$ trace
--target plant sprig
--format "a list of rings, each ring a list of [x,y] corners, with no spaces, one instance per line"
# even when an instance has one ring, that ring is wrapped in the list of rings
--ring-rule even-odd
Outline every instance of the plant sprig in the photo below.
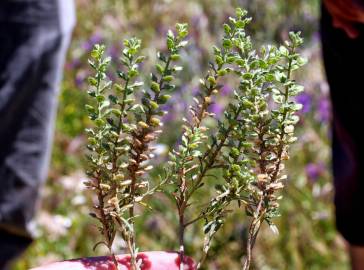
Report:
[[[96,45],[91,54],[90,65],[95,71],[95,75],[89,78],[90,89],[89,94],[95,101],[95,105],[86,105],[90,118],[94,123],[94,128],[86,130],[89,134],[88,157],[90,166],[88,172],[89,180],[84,184],[96,192],[98,202],[94,205],[94,211],[91,215],[101,223],[99,229],[104,239],[96,244],[105,244],[113,256],[113,260],[117,267],[117,262],[112,252],[112,247],[117,231],[127,245],[131,258],[131,265],[134,270],[140,269],[140,264],[137,260],[138,249],[136,245],[134,225],[136,205],[147,206],[144,201],[146,196],[152,195],[163,183],[152,188],[145,174],[154,167],[149,163],[153,155],[153,149],[151,145],[162,131],[158,128],[163,125],[159,119],[164,113],[159,106],[166,103],[170,97],[169,93],[174,90],[174,75],[183,69],[175,64],[180,58],[179,51],[187,45],[186,37],[188,33],[187,24],[176,24],[177,37],[170,30],[167,35],[167,54],[158,53],[159,64],[155,66],[157,73],[151,75],[151,81],[149,89],[141,89],[142,98],[138,101],[138,92],[145,84],[137,79],[140,73],[139,66],[146,58],[139,54],[141,43],[140,39],[133,38],[124,40],[124,47],[120,60],[125,70],[117,72],[121,83],[113,83],[107,80],[106,72],[111,59],[104,58],[105,46]]]
[[[215,62],[210,64],[210,68],[205,78],[200,80],[201,88],[199,96],[195,97],[195,105],[190,107],[191,122],[184,118],[185,123],[181,143],[176,150],[170,153],[170,158],[171,182],[175,187],[174,197],[178,211],[179,221],[179,238],[181,262],[183,262],[184,252],[184,234],[186,227],[196,222],[205,217],[205,213],[200,213],[197,217],[190,220],[186,220],[187,210],[191,205],[190,201],[196,191],[204,185],[204,181],[208,171],[214,168],[217,162],[218,155],[225,142],[226,138],[221,140],[221,144],[217,145],[215,140],[211,146],[207,142],[208,148],[204,147],[208,139],[207,135],[208,129],[202,122],[206,117],[210,117],[214,118],[214,114],[209,112],[208,109],[212,102],[212,97],[219,94],[219,90],[223,87],[218,82],[222,78],[234,70],[230,67],[236,60],[236,54],[233,49],[236,38],[243,33],[240,32],[251,19],[245,17],[246,13],[242,12],[238,12],[238,21],[232,18],[230,19],[235,22],[232,28],[227,24],[225,26],[225,34],[222,40],[222,47],[214,47]],[[183,264],[180,268],[183,269]]]
[[[290,33],[290,42],[286,42],[287,48],[283,46],[278,49],[273,46],[262,47],[258,54],[254,49],[250,37],[245,34],[245,27],[251,20],[243,9],[236,9],[236,18],[230,18],[229,23],[224,25],[225,34],[222,43],[222,48],[214,47],[215,64],[210,64],[209,74],[201,83],[202,87],[200,95],[196,100],[196,106],[190,108],[192,122],[186,121],[181,145],[171,153],[171,178],[176,190],[174,194],[177,206],[180,226],[179,231],[181,262],[184,255],[184,234],[186,227],[202,219],[205,220],[204,232],[205,236],[203,255],[197,267],[200,268],[206,258],[213,237],[224,223],[232,202],[236,201],[240,207],[243,203],[249,216],[253,216],[249,233],[246,265],[250,264],[250,254],[261,223],[264,219],[275,231],[272,219],[277,216],[278,202],[274,193],[283,187],[281,181],[286,177],[280,175],[283,168],[282,162],[287,158],[288,145],[294,141],[293,134],[294,126],[298,121],[298,117],[294,113],[302,107],[291,99],[304,89],[290,78],[293,69],[297,69],[305,63],[295,50],[302,42],[299,33]],[[218,131],[214,134],[209,134],[207,128],[202,123],[205,117],[215,116],[208,112],[212,93],[218,94],[221,87],[216,81],[227,73],[235,74],[241,80],[238,89],[234,91],[234,98],[225,110],[223,119],[218,121]],[[186,210],[191,207],[190,201],[196,191],[206,184],[210,171],[222,170],[224,182],[217,185],[217,193],[205,209],[192,209],[198,215],[186,221]],[[272,100],[276,105],[272,106]],[[268,184],[262,184],[265,180]]]
[[[277,233],[273,219],[279,215],[279,192],[284,186],[284,182],[287,177],[284,173],[284,161],[288,159],[289,145],[295,141],[294,128],[299,119],[296,113],[302,106],[293,100],[304,89],[292,79],[293,72],[301,67],[305,61],[297,52],[303,41],[299,33],[291,33],[284,46],[263,46],[257,51],[244,29],[251,21],[246,11],[238,8],[235,17],[224,25],[224,34],[219,47],[213,46],[214,62],[210,63],[207,75],[200,80],[200,92],[194,99],[194,105],[189,107],[189,114],[183,120],[181,139],[177,148],[171,151],[166,177],[159,177],[161,182],[152,187],[147,174],[153,168],[153,144],[161,134],[161,117],[166,113],[161,108],[169,99],[175,87],[174,83],[176,74],[183,69],[176,64],[180,57],[180,50],[187,45],[187,24],[177,24],[175,32],[167,31],[166,52],[157,54],[158,61],[146,87],[139,79],[140,65],[146,58],[140,54],[141,41],[135,38],[125,39],[121,60],[124,69],[118,72],[119,81],[114,83],[108,80],[106,73],[111,58],[104,57],[105,47],[97,44],[91,54],[90,64],[95,74],[89,78],[89,94],[95,102],[86,106],[94,127],[88,130],[89,165],[87,186],[95,192],[97,199],[92,216],[99,221],[99,230],[104,239],[95,245],[102,244],[107,246],[117,267],[117,261],[111,250],[115,237],[118,232],[126,244],[131,257],[132,270],[140,270],[134,225],[136,214],[136,206],[148,207],[145,198],[168,183],[175,189],[172,194],[177,208],[179,224],[178,234],[179,242],[180,270],[184,270],[185,244],[185,231],[189,226],[198,222],[204,222],[204,233],[203,254],[196,268],[201,268],[207,257],[213,238],[226,221],[228,214],[233,211],[232,204],[236,203],[240,209],[243,205],[250,222],[245,261],[242,269],[250,269],[252,249],[264,221]],[[210,106],[219,95],[226,75],[234,77],[239,81],[222,118],[218,120],[210,110]],[[220,175],[214,196],[206,200],[203,207],[197,209],[192,202],[200,189],[209,184],[209,178]],[[208,117],[216,123],[216,130],[210,130],[205,123]]]

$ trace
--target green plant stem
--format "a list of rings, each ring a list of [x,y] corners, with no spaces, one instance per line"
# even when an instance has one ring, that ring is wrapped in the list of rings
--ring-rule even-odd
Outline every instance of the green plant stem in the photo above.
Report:
[[[120,105],[120,109],[121,113],[118,120],[118,125],[117,132],[120,136],[120,134],[122,130],[122,125],[124,114],[123,116],[125,109],[125,101],[127,97],[127,95],[126,94],[129,83],[129,79],[127,79],[125,83],[125,84],[123,92],[122,100]],[[113,155],[112,161],[113,159],[112,165],[113,163],[113,167],[112,171],[115,173],[116,173],[118,168],[116,163],[117,159],[118,158],[116,149],[119,137],[118,139],[117,137],[113,143],[114,146]]]
[[[118,262],[116,258],[116,255],[113,253],[111,254],[113,262],[116,268],[116,270],[118,270]]]
[[[132,229],[130,233],[129,231],[128,237],[129,235],[128,243],[129,241],[129,249],[131,257],[131,264],[132,270],[139,270],[139,268],[137,265],[136,256],[137,256],[136,252],[135,235],[135,224],[133,219],[134,215],[134,201],[133,204],[129,209],[130,225]],[[134,191],[133,188],[133,184],[131,194],[135,193],[135,184],[134,187]]]
[[[134,222],[133,218],[135,214],[135,204],[136,186],[138,182],[138,177],[136,172],[140,170],[140,166],[142,162],[141,155],[148,151],[148,143],[145,142],[145,136],[152,131],[151,128],[144,128],[140,133],[134,132],[132,134],[133,138],[143,143],[141,146],[133,149],[135,151],[134,155],[131,150],[130,152],[131,156],[135,163],[129,163],[128,168],[129,174],[132,181],[130,187],[130,197],[132,201],[132,205],[129,209],[130,224],[133,231],[130,234],[130,241],[129,250],[131,254],[131,263],[134,269],[132,270],[138,270],[136,258],[137,254],[136,253],[135,237]],[[168,57],[164,71],[159,83],[160,90],[161,88],[162,90],[164,81],[163,78],[165,76],[168,69],[171,61],[171,57]],[[150,107],[146,114],[146,123],[149,127],[151,124],[151,119],[153,115],[153,111]],[[157,101],[159,97],[159,93],[156,93],[152,101]]]
[[[282,124],[280,136],[280,143],[277,158],[278,156],[278,161],[274,172],[272,178],[272,182],[275,182],[278,175],[280,171],[280,165],[282,161],[282,154],[284,149],[284,145],[283,138],[285,133],[284,130],[284,125]],[[289,59],[288,67],[287,72],[287,80],[290,80],[292,70],[292,59]],[[289,88],[287,85],[285,88],[285,98],[284,103],[287,103],[289,98]],[[282,123],[287,117],[287,111],[285,111],[283,116],[283,120]],[[294,46],[291,50],[291,53],[294,53],[295,49],[295,47]]]
[[[229,126],[224,136],[216,146],[216,149],[212,152],[212,148],[205,154],[204,158],[206,158],[210,157],[206,162],[205,160],[205,165],[198,176],[194,185],[190,191],[187,195],[187,201],[188,201],[196,190],[203,180],[203,179],[208,171],[208,170],[212,168],[215,162],[216,158],[225,144],[225,143],[228,138],[234,127],[233,125],[229,125]],[[235,115],[234,120],[237,120],[243,108],[244,107],[240,106],[237,111]]]
[[[180,247],[179,248],[180,266],[179,265],[180,270],[184,270],[184,251],[185,253],[184,247],[185,249],[184,240],[184,233],[185,229],[184,222],[184,214],[183,210],[182,212],[179,216],[179,225],[180,223],[179,230],[179,243]],[[182,223],[182,227],[181,225]]]
[[[252,252],[255,242],[257,236],[259,232],[261,225],[263,216],[264,218],[264,213],[260,212],[262,211],[263,200],[263,196],[262,195],[259,202],[254,214],[254,218],[250,225],[249,230],[249,234],[247,242],[247,247],[246,251],[247,251],[246,259],[243,266],[243,270],[249,270],[250,268],[252,256]]]
[[[188,191],[185,182],[180,189],[180,198],[179,196],[180,203],[177,203],[177,206],[180,218],[179,223],[179,234],[180,250],[184,250],[184,232],[186,227],[198,221],[204,217],[204,215],[201,215],[194,219],[184,224],[184,219],[185,211],[188,205],[188,203],[193,194],[201,183],[208,170],[211,169],[215,162],[215,160],[225,143],[230,133],[233,129],[233,126],[230,125],[225,135],[216,147],[216,148],[213,152],[209,151],[205,156],[205,158],[209,157],[204,166],[195,183],[190,191]],[[197,127],[199,127],[204,115],[209,105],[204,101],[202,105],[198,120]],[[204,254],[198,265],[198,270],[205,260],[208,254]],[[235,116],[235,120],[237,119],[243,107],[240,107],[237,112]],[[180,252],[181,263],[182,262],[184,253]],[[209,89],[208,95],[213,91],[213,89]],[[184,176],[184,172],[182,172],[182,176]]]
[[[197,265],[196,269],[200,269],[206,260],[207,258],[207,254],[208,254],[207,252],[203,252],[203,254],[200,260]]]
[[[250,225],[248,236],[246,251],[247,255],[246,259],[243,266],[243,270],[249,270],[251,263],[251,258],[252,250],[254,246],[255,240],[259,232],[261,226],[261,222],[264,218],[265,212],[263,205],[266,198],[268,194],[266,190],[262,190],[262,193],[259,200],[258,205],[254,214],[253,219]],[[270,181],[272,183],[276,182],[276,179],[280,171],[280,165],[282,161],[282,155],[284,148],[284,144],[283,140],[284,134],[284,124],[281,128],[280,139],[280,143],[278,148],[277,161],[275,168]],[[292,71],[292,59],[289,59],[288,63],[287,72],[287,80],[290,80],[291,75]],[[260,169],[262,174],[266,173],[265,163],[261,159],[259,163],[260,165]],[[285,98],[284,103],[287,103],[289,98],[289,89],[287,85],[285,88]],[[264,142],[260,146],[260,154],[264,153]],[[283,122],[287,116],[287,111],[285,111],[283,117]],[[265,135],[261,132],[258,136],[262,137]],[[294,46],[291,50],[291,52],[294,52]]]
[[[105,198],[101,185],[101,175],[100,171],[97,171],[97,177],[95,177],[95,179],[97,183],[97,196],[99,204],[96,210],[99,212],[103,229],[102,228],[103,235],[106,241],[107,246],[109,250],[109,252],[113,260],[114,266],[115,264],[116,269],[118,269],[118,263],[112,251],[113,237],[115,235],[111,230],[110,228],[108,219],[104,209],[104,202]],[[101,74],[100,72],[97,74],[96,95],[99,95],[100,91],[101,79]],[[98,103],[98,117],[100,117],[101,109],[101,105],[102,104]],[[96,243],[96,245],[94,248],[98,245]],[[112,238],[109,237],[111,236]]]

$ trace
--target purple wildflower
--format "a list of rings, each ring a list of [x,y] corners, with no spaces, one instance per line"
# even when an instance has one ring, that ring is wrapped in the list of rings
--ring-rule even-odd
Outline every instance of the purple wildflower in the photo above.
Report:
[[[223,106],[222,106],[218,103],[214,102],[216,103],[211,104],[210,109],[211,112],[215,114],[217,118],[220,118],[224,110]]]
[[[170,103],[163,105],[162,109],[163,111],[167,111],[168,113],[163,116],[162,121],[162,122],[167,123],[173,122],[176,118],[175,111],[174,112],[173,107],[171,103]]]
[[[76,86],[78,87],[82,87],[82,86],[85,82],[86,79],[88,75],[88,72],[84,70],[79,70],[76,75],[75,82]]]
[[[200,88],[197,86],[195,87],[193,87],[191,91],[192,95],[193,96],[197,96],[200,92]]]
[[[120,55],[119,52],[120,52],[120,48],[116,45],[115,44],[111,46],[108,50],[108,55],[113,59],[118,59]]]
[[[220,92],[222,96],[226,96],[230,95],[233,91],[233,90],[230,86],[226,85],[224,85],[221,90],[221,92]]]
[[[302,93],[296,97],[296,101],[301,104],[303,105],[302,113],[305,114],[311,111],[312,105],[312,96],[306,93]]]
[[[107,77],[112,81],[116,81],[117,79],[117,78],[114,71],[113,70],[109,70],[108,72],[107,70]]]
[[[310,163],[306,165],[305,170],[307,176],[309,180],[310,180],[313,182],[317,181],[320,176],[324,173],[325,168],[324,164],[320,163]]]
[[[330,120],[331,116],[331,109],[330,102],[327,97],[320,99],[318,105],[318,113],[317,117],[320,122],[322,122],[326,123]]]
[[[76,69],[80,67],[82,63],[80,59],[75,57],[70,60],[72,61],[68,61],[65,65],[65,68],[68,70],[72,70]]]

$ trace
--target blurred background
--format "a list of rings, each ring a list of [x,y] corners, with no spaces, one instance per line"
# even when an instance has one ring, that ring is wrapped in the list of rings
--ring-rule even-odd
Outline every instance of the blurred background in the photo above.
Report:
[[[87,101],[87,86],[85,82],[90,71],[86,60],[94,43],[105,43],[114,62],[109,77],[114,78],[113,70],[118,70],[118,59],[123,38],[135,36],[143,40],[143,53],[153,62],[157,50],[164,48],[166,31],[178,22],[189,22],[191,45],[188,53],[183,58],[185,69],[177,90],[169,105],[170,113],[165,118],[165,131],[159,143],[160,160],[164,159],[166,153],[176,140],[182,118],[191,95],[197,90],[199,76],[206,70],[209,57],[212,53],[211,45],[219,42],[222,32],[222,23],[233,14],[235,6],[240,6],[248,10],[253,19],[248,31],[257,46],[264,43],[278,43],[285,39],[289,30],[301,30],[306,40],[302,53],[309,60],[307,65],[296,75],[296,79],[305,86],[306,91],[297,98],[304,106],[298,131],[299,139],[292,149],[288,167],[288,182],[281,205],[281,217],[276,220],[281,234],[275,235],[265,225],[254,250],[254,269],[266,270],[271,269],[348,269],[343,242],[335,231],[332,200],[333,192],[330,170],[330,108],[328,88],[322,69],[318,24],[320,0],[106,0],[77,0],[78,21],[66,63],[59,108],[51,169],[47,183],[42,192],[42,205],[33,229],[38,239],[17,263],[13,266],[13,270],[23,270],[52,261],[105,254],[103,249],[92,250],[95,240],[99,237],[92,220],[88,215],[92,197],[83,187],[85,165],[83,160],[85,143],[84,129],[89,123],[84,106]],[[151,202],[155,211],[148,211],[137,219],[138,242],[143,250],[177,250],[175,227],[176,221],[173,203],[161,195]],[[213,244],[207,269],[239,269],[246,226],[246,219],[241,211],[231,216]],[[187,254],[199,257],[203,235],[197,226],[187,234]],[[226,85],[221,98],[211,108],[217,115],[221,114],[231,89]]]

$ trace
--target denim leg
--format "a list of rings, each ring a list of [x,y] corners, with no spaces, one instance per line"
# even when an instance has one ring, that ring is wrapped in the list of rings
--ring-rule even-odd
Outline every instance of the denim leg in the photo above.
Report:
[[[64,33],[57,27],[50,27],[46,24],[42,25],[32,25],[10,22],[12,23],[0,23],[0,77],[0,266],[0,270],[13,258],[21,254],[31,242],[31,233],[29,229],[29,224],[33,219],[38,199],[39,190],[46,178],[51,149],[55,117],[57,108],[58,90],[66,51],[71,33]]]

